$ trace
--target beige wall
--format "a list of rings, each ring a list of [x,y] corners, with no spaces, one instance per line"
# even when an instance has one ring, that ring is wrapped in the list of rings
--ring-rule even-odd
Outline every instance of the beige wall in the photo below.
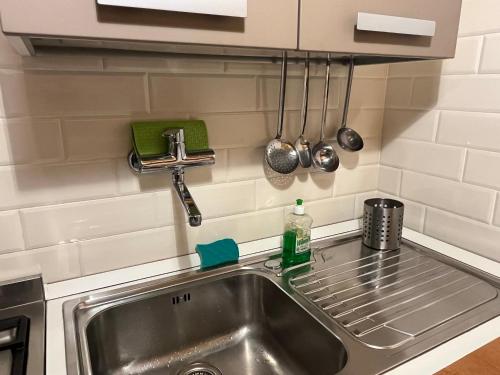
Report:
[[[389,70],[379,184],[379,191],[404,198],[407,203],[406,226],[495,260],[500,260],[500,25],[500,2],[493,0],[464,0],[456,59],[448,61],[390,65]]]
[[[268,174],[263,166],[263,146],[274,136],[279,78],[279,66],[257,64],[170,60],[159,58],[132,58],[85,56],[19,58],[1,37],[0,51],[0,278],[6,278],[41,268],[47,281],[55,281],[191,253],[196,243],[207,242],[229,236],[240,242],[281,234],[285,208],[300,196],[305,199],[316,226],[348,220],[358,216],[362,199],[376,191],[387,69],[384,65],[359,69],[354,86],[352,123],[366,138],[366,149],[360,154],[342,155],[342,168],[335,174],[311,173],[300,169],[291,179],[276,178]],[[193,229],[185,224],[185,218],[177,197],[171,195],[169,175],[136,177],[127,169],[126,156],[130,148],[129,124],[132,119],[166,119],[170,118],[201,118],[207,122],[211,146],[216,149],[217,162],[215,167],[189,171],[187,182],[204,216],[203,227]],[[298,118],[301,99],[301,68],[291,67],[287,101],[286,136],[293,141],[299,134]],[[316,69],[312,82],[309,138],[317,140],[323,80]],[[327,134],[333,135],[338,122],[339,90],[345,72],[336,69]]]

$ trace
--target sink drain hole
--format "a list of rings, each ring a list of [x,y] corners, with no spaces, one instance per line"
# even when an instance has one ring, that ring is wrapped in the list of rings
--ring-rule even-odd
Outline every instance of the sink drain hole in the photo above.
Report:
[[[213,366],[206,363],[194,363],[189,366],[185,368],[178,373],[178,375],[222,375],[222,372],[217,368]]]

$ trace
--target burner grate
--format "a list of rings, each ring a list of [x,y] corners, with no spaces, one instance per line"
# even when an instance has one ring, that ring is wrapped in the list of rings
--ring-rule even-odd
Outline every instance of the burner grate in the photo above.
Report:
[[[12,355],[12,364],[11,375],[25,375],[28,355],[29,329],[29,324],[30,322],[28,318],[24,316],[19,316],[7,319],[0,320],[0,352],[6,351],[10,351]]]

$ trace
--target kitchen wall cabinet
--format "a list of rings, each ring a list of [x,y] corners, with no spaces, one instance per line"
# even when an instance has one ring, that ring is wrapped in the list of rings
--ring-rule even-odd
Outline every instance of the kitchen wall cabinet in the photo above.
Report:
[[[331,51],[356,54],[374,54],[381,55],[444,58],[454,56],[461,8],[461,0],[306,0],[301,0],[299,36],[299,48],[303,50],[316,51]],[[373,29],[385,30],[386,32],[362,30],[358,30],[358,16],[360,12],[368,14],[373,18],[367,21]],[[434,35],[414,35],[403,34],[404,30],[418,34],[421,27],[424,33],[433,22],[435,26]],[[383,16],[401,17],[399,19],[389,18]]]
[[[63,38],[139,41],[186,43],[192,44],[293,49],[297,48],[298,0],[247,0],[247,17],[242,18],[122,7],[97,5],[96,0],[52,0],[48,1],[32,0],[2,0],[0,6],[2,27],[5,34]]]
[[[332,52],[342,54],[375,55],[387,57],[383,62],[399,59],[428,58],[445,58],[454,56],[462,0],[271,0],[248,0],[246,17],[221,16],[193,13],[102,5],[98,5],[96,0],[52,0],[48,3],[37,0],[1,0],[0,12],[3,31],[10,36],[19,52],[34,55],[38,47],[91,47],[150,51],[194,53],[192,47],[211,50],[203,53],[225,55],[233,53],[227,47],[260,48],[252,54],[278,56],[281,49],[308,51]],[[137,4],[138,0],[98,0],[105,3],[130,2]],[[223,9],[213,6],[214,11]]]

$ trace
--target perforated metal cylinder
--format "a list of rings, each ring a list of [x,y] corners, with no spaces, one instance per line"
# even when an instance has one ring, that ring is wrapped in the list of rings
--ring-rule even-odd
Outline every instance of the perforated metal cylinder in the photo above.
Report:
[[[364,201],[363,229],[363,244],[368,247],[378,250],[395,250],[400,248],[402,235],[404,211],[404,204],[399,201],[391,199],[374,198]]]

